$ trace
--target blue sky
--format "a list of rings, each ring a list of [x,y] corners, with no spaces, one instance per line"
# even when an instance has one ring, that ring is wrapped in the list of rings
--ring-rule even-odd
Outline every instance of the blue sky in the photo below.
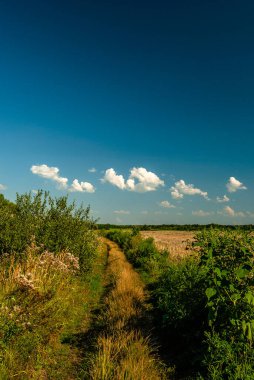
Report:
[[[68,193],[71,199],[90,204],[94,214],[101,222],[134,223],[254,223],[254,158],[253,151],[254,129],[254,22],[254,3],[250,1],[177,1],[107,1],[86,0],[61,1],[7,0],[0,3],[0,185],[7,198],[14,200],[15,194],[42,188],[50,191],[56,196]]]

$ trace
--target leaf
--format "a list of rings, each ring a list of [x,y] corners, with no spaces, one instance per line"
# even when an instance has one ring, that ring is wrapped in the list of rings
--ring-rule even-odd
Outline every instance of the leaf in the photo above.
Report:
[[[209,300],[217,293],[216,289],[212,288],[207,288],[205,292],[208,299]]]
[[[245,297],[244,297],[248,304],[253,305],[254,305],[254,298],[253,294],[249,291],[245,294]]]
[[[221,278],[222,278],[221,270],[217,267],[214,269],[214,271],[220,279]]]
[[[247,269],[243,269],[245,268],[242,267],[238,268],[235,272],[235,273],[238,279],[243,279],[249,272],[249,270]]]
[[[247,325],[246,321],[242,321],[242,326],[243,334],[245,335],[247,327]]]
[[[235,305],[237,301],[238,300],[242,297],[241,296],[239,293],[235,293],[231,295],[231,298],[234,304]]]
[[[208,258],[211,259],[212,259],[213,255],[213,249],[211,248],[209,248],[208,253]]]
[[[221,276],[224,277],[226,277],[228,275],[228,271],[226,270],[222,270],[221,272]]]

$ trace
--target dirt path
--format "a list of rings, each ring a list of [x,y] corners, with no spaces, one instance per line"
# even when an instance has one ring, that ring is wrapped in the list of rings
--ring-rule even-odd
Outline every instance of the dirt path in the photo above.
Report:
[[[149,308],[143,283],[137,273],[126,259],[125,256],[115,243],[105,239],[109,251],[107,273],[107,279],[112,287],[105,299],[105,306],[98,317],[98,322],[101,324],[102,328],[96,340],[94,353],[90,357],[89,373],[87,379],[98,380],[157,380],[171,378],[166,375],[166,369],[159,360],[154,350],[151,346],[151,342],[148,336],[148,330],[150,329]]]

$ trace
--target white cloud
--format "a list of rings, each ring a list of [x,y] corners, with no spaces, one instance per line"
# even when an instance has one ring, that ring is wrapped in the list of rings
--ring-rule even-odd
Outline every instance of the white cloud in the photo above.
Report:
[[[56,167],[50,167],[44,164],[42,165],[33,165],[30,170],[32,171],[32,173],[44,178],[53,180],[54,181],[58,184],[60,188],[66,188],[67,186],[68,179],[60,176],[59,173],[59,169]]]
[[[106,170],[104,177],[102,180],[102,182],[107,182],[123,190],[124,188],[125,190],[125,181],[123,176],[121,175],[117,175],[114,169],[112,168]]]
[[[0,185],[0,191],[3,191],[7,189],[7,187],[5,185],[1,184]]]
[[[178,191],[180,190],[175,189],[177,188],[171,187],[171,195],[173,199],[181,199],[183,198],[183,194]]]
[[[148,171],[144,168],[140,167],[140,168],[133,167],[135,168],[131,169],[129,178],[126,183],[126,186],[127,190],[139,192],[146,192],[153,191],[157,190],[158,187],[163,186],[164,186],[164,181],[159,178],[155,173]],[[137,180],[137,182],[134,181]]]
[[[228,183],[226,185],[227,188],[229,193],[236,192],[238,190],[245,190],[248,188],[242,184],[244,183],[242,183],[234,177],[230,177]]]
[[[91,193],[95,192],[95,188],[94,187],[91,183],[87,182],[80,182],[76,179],[73,180],[72,184],[68,188],[68,179],[60,176],[58,167],[49,167],[48,165],[42,164],[44,165],[33,165],[30,170],[32,171],[32,173],[44,178],[49,179],[56,182],[58,184],[59,188],[66,189],[71,192],[87,192]]]
[[[115,210],[114,212],[115,214],[124,215],[129,215],[130,213],[130,211],[126,210]]]
[[[148,213],[148,211],[146,210],[144,210],[142,211],[141,212],[142,215],[147,215]]]
[[[91,173],[93,173],[97,172],[96,168],[90,168],[88,171]]]
[[[197,210],[199,211],[192,211],[192,215],[200,217],[203,217],[208,216],[212,214],[211,212],[207,212],[202,210]]]
[[[166,201],[162,201],[158,204],[162,207],[167,208],[174,208],[176,207],[169,202],[170,201],[164,200]]]
[[[147,171],[146,169],[141,167],[139,168],[135,167],[131,169],[129,178],[125,181],[124,177],[121,175],[117,175],[114,169],[112,168],[106,170],[104,177],[101,182],[108,182],[122,190],[126,189],[125,190],[137,192],[144,192],[155,191],[159,187],[164,185],[164,181],[159,178],[155,173]]]
[[[240,211],[241,212],[236,212],[234,209],[229,206],[225,206],[227,207],[223,207],[225,208],[223,209],[226,215],[232,217],[244,217],[247,215],[244,212]]]
[[[94,187],[91,183],[87,182],[80,182],[76,179],[74,179],[71,186],[70,186],[68,190],[71,192],[84,192],[93,193],[95,192],[95,188]]]
[[[201,190],[197,188],[195,188],[193,184],[185,184],[185,180],[181,180],[174,183],[176,184],[170,188],[172,198],[177,199],[181,199],[185,196],[183,195],[191,195],[189,196],[195,195],[199,195],[203,197],[208,200],[209,200],[208,195],[208,193]]]
[[[216,200],[217,200],[218,203],[223,203],[228,202],[231,200],[225,195],[222,197],[217,196]]]

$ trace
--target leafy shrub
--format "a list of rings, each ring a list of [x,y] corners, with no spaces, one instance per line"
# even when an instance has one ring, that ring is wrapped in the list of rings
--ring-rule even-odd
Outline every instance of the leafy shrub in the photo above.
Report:
[[[247,379],[250,373],[254,374],[254,359],[252,347],[254,336],[254,270],[253,265],[254,243],[254,239],[252,235],[239,231],[233,232],[229,231],[227,232],[215,230],[208,232],[204,231],[198,234],[196,245],[199,249],[199,254],[201,259],[200,266],[206,273],[206,306],[208,313],[208,320],[210,328],[206,340],[208,352],[204,361],[208,367],[211,378],[214,370],[218,371],[221,370],[221,375],[227,374],[231,379]],[[228,356],[227,364],[224,356]]]
[[[128,259],[135,267],[139,269],[144,279],[148,280],[148,276],[151,282],[155,281],[160,274],[163,267],[163,271],[167,262],[168,252],[164,251],[159,251],[156,247],[154,243],[154,239],[152,238],[143,239],[139,233],[138,229],[134,228],[133,230],[109,230],[103,234],[110,239],[118,244],[124,251]]]
[[[97,240],[94,230],[94,222],[89,215],[90,209],[81,207],[77,208],[75,202],[69,203],[67,196],[56,198],[52,198],[48,192],[39,191],[34,197],[31,193],[21,195],[17,194],[16,203],[12,204],[7,201],[0,200],[0,254],[7,253],[22,253],[32,241],[43,248],[56,253],[64,250],[68,250],[78,257],[80,266],[83,271],[87,271],[91,265],[97,246]]]
[[[193,378],[242,380],[254,378],[254,355],[253,351],[254,331],[254,271],[253,267],[254,241],[253,235],[242,230],[209,229],[198,233],[194,244],[196,255],[182,260],[176,261],[166,254],[157,250],[152,239],[142,239],[139,234],[133,236],[131,231],[115,231],[109,238],[120,243],[128,258],[141,272],[152,292],[153,301],[157,323],[161,331],[164,350],[166,349],[172,361],[180,370],[181,375]]]

